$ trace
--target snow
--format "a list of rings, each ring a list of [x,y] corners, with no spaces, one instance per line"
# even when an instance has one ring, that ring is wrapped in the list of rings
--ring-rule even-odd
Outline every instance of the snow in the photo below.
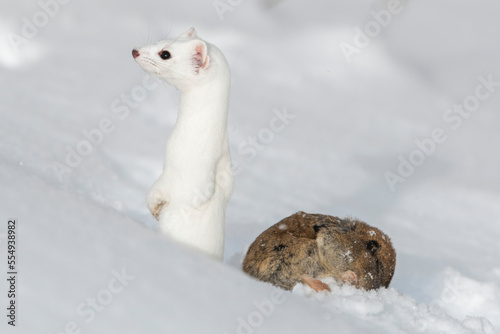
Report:
[[[500,333],[500,221],[500,198],[498,113],[500,76],[498,3],[491,1],[400,1],[401,12],[385,15],[394,1],[331,2],[320,5],[302,1],[219,1],[229,5],[221,15],[210,1],[95,1],[31,0],[5,3],[0,14],[0,166],[1,202],[0,249],[6,252],[7,220],[18,219],[18,315],[16,328],[7,325],[7,279],[0,279],[2,333],[332,333]],[[132,61],[131,48],[184,32],[191,26],[224,52],[232,69],[233,82],[230,109],[230,137],[233,160],[237,163],[235,191],[228,207],[225,259],[222,265],[177,245],[156,232],[156,225],[145,205],[145,194],[162,170],[164,144],[175,122],[178,93],[166,84],[157,84]],[[246,249],[263,230],[300,209],[305,212],[357,217],[389,234],[398,254],[395,276],[390,288],[367,292],[329,282],[332,294],[314,293],[299,284],[289,293],[249,278],[239,269]],[[376,25],[376,16],[384,25],[366,41],[358,32]],[[12,32],[26,39],[17,51],[8,40]],[[339,45],[353,45],[359,46],[348,62]],[[0,256],[6,277],[6,253]]]

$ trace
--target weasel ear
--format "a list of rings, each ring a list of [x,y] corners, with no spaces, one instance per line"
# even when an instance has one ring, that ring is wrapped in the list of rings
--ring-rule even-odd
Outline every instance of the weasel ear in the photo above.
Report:
[[[195,27],[191,27],[189,30],[181,35],[180,38],[184,38],[197,37],[197,34],[194,28]]]
[[[206,44],[202,41],[196,41],[195,47],[194,50],[194,61],[197,73],[199,73],[200,69],[205,69],[209,63],[210,59],[210,58],[207,53],[207,48]]]

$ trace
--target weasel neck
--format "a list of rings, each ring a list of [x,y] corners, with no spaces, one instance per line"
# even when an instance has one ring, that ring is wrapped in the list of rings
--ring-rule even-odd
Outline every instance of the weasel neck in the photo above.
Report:
[[[224,134],[227,130],[227,119],[229,99],[229,84],[216,83],[215,84],[200,86],[193,86],[193,88],[182,92],[180,98],[179,113],[174,131],[181,130],[187,135],[192,136],[196,136],[200,139],[205,140],[217,139],[219,134]]]
[[[205,168],[205,170],[213,170],[217,162],[223,155],[228,154],[227,120],[229,96],[229,85],[216,81],[213,85],[195,86],[191,89],[181,92],[179,112],[176,124],[167,142],[165,164],[174,164],[187,171],[193,168]]]
[[[202,85],[203,86],[194,85],[189,89],[182,91],[180,98],[179,115],[179,119],[185,116],[193,116],[202,117],[205,115],[210,116],[227,115],[229,98],[229,84],[222,82],[213,82]]]

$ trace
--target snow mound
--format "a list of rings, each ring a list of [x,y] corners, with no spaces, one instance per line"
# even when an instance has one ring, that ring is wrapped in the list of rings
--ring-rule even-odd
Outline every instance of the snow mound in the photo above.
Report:
[[[494,334],[494,328],[491,322],[485,317],[474,317],[467,314],[475,314],[465,312],[463,316],[452,315],[444,308],[442,300],[434,302],[429,305],[418,303],[410,297],[403,295],[392,288],[367,291],[358,289],[349,285],[340,285],[332,279],[327,278],[321,280],[329,285],[331,293],[322,292],[317,293],[308,286],[300,284],[296,285],[293,290],[294,294],[308,297],[323,306],[323,319],[329,320],[339,316],[357,319],[376,328],[383,328],[389,333],[479,333]],[[483,315],[487,308],[477,310]],[[456,310],[453,305],[449,305],[449,309]],[[460,274],[454,272],[455,277]]]

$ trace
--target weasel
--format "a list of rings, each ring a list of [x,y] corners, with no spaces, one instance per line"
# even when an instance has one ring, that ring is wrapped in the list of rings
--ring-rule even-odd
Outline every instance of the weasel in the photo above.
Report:
[[[161,175],[151,188],[147,196],[147,205],[151,213],[159,222],[159,230],[179,242],[201,251],[218,260],[222,260],[224,252],[225,210],[233,189],[233,177],[229,147],[227,124],[230,83],[230,69],[224,56],[218,48],[198,37],[195,28],[191,29],[177,38],[165,40],[131,51],[135,61],[147,72],[169,83],[181,92],[177,122],[166,143],[164,167]]]
[[[298,283],[303,282],[315,290],[330,290],[328,286],[320,281],[319,278],[332,277],[338,281],[350,284],[367,290],[388,287],[394,274],[396,262],[396,253],[388,236],[378,229],[358,220],[348,218],[344,219],[326,215],[299,212],[282,220],[264,231],[251,245],[243,262],[243,271],[258,279],[290,291]]]

